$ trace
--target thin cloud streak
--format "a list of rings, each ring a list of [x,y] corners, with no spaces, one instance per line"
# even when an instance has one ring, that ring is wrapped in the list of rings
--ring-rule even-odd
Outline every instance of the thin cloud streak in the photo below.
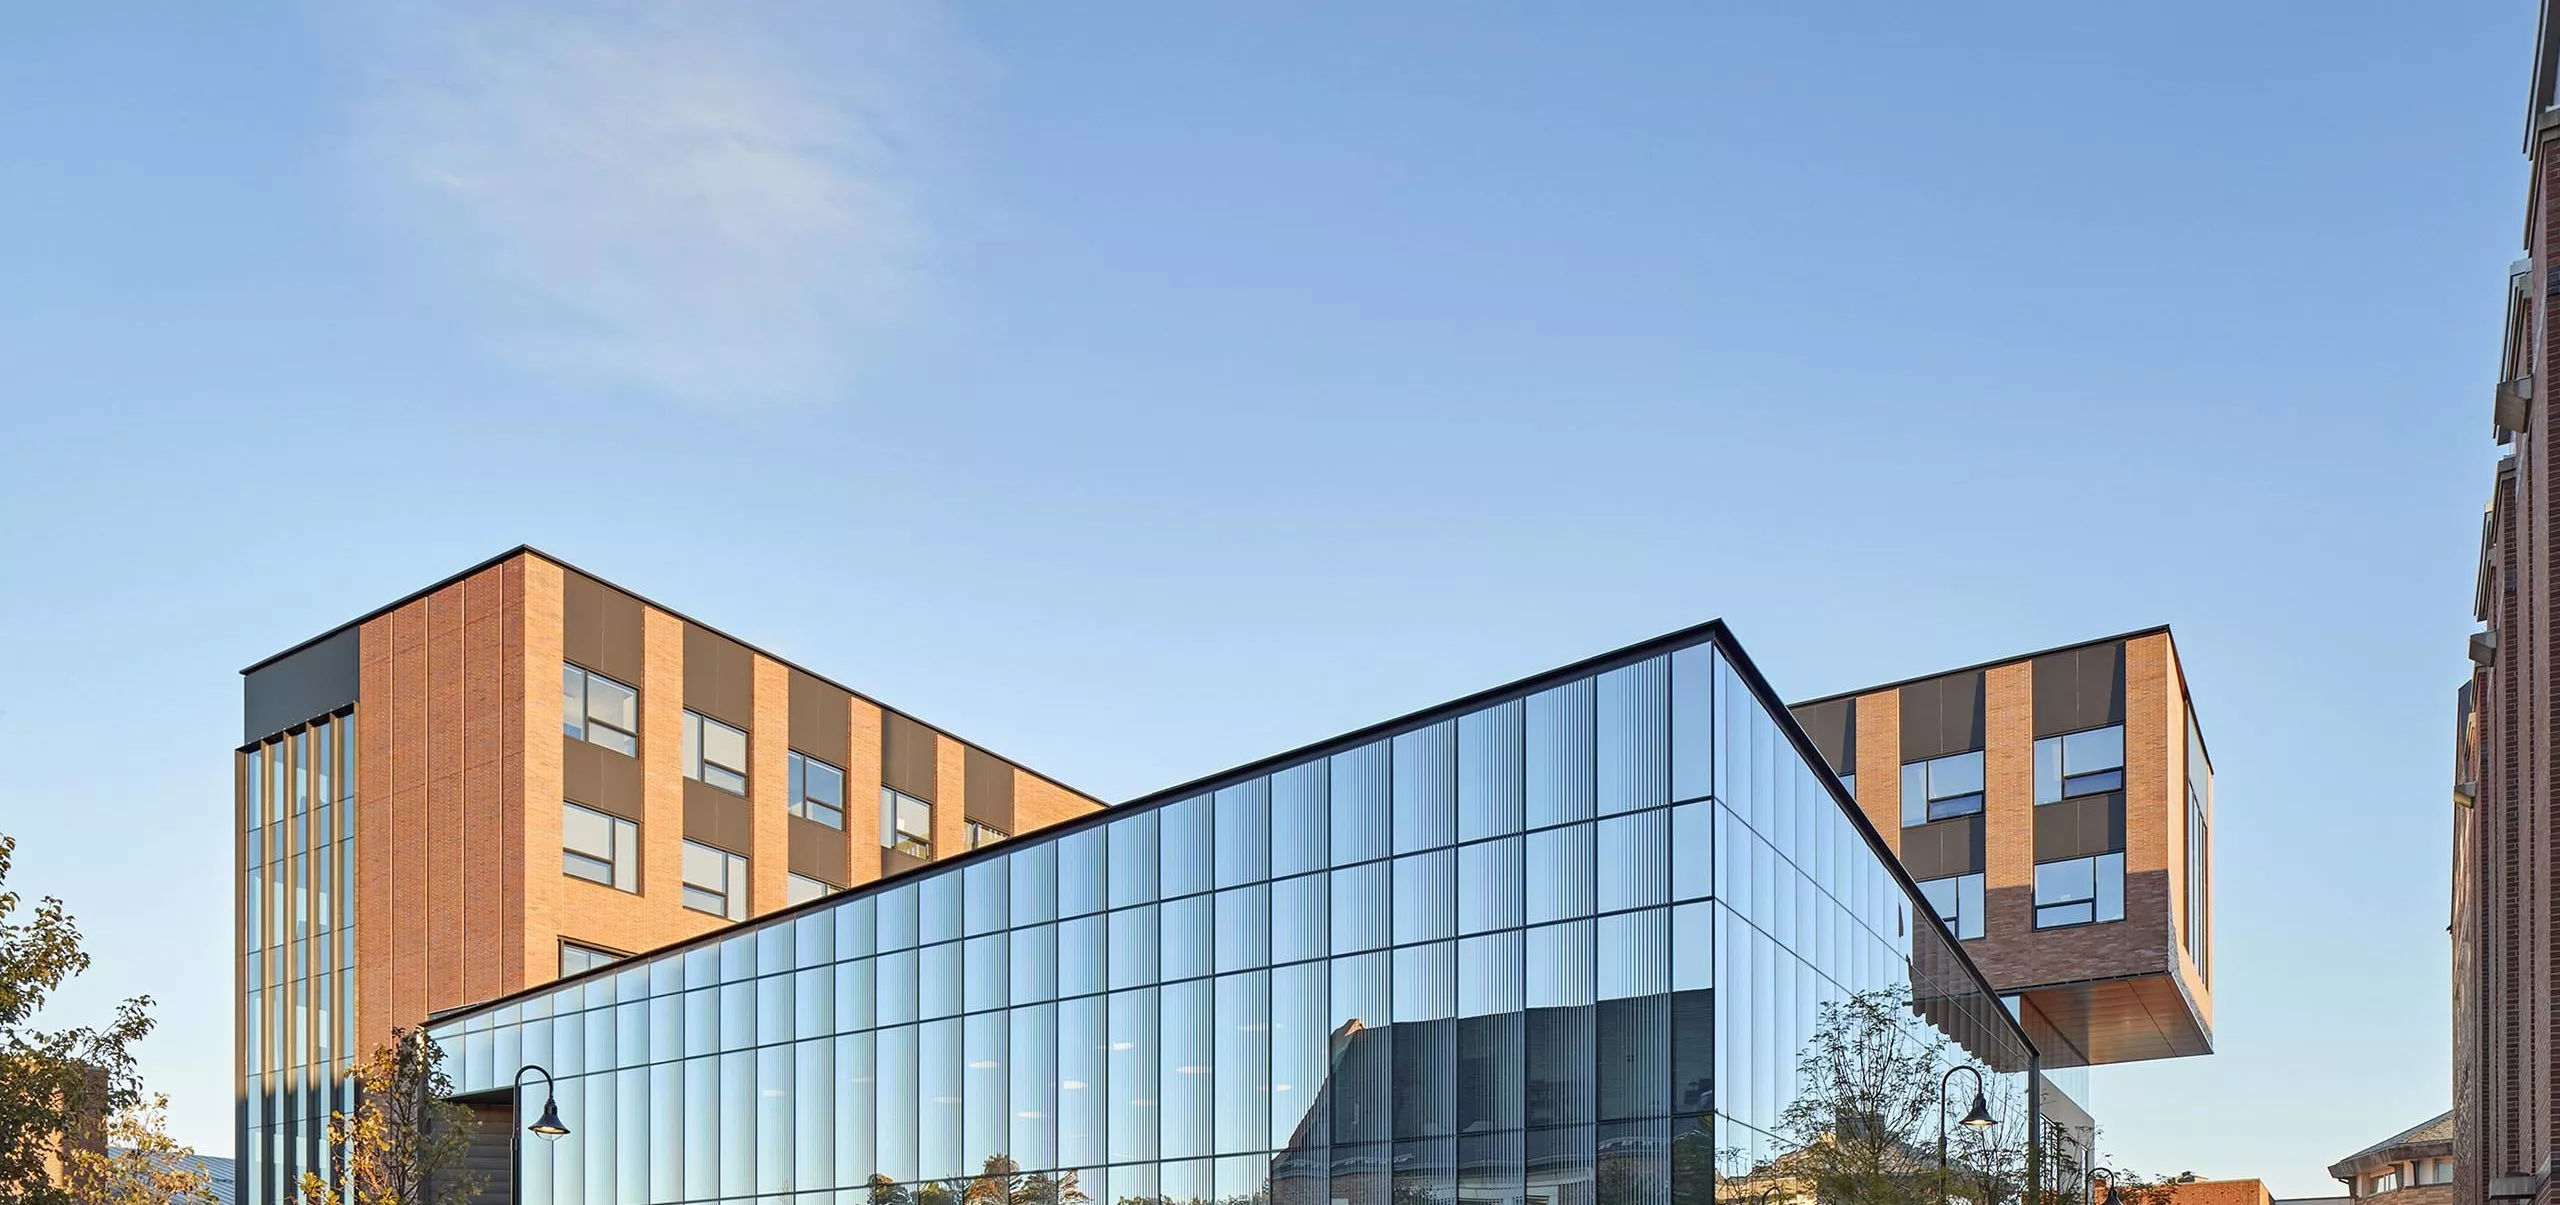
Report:
[[[919,214],[921,122],[915,69],[933,38],[893,8],[666,4],[553,7],[487,5],[440,6],[419,20],[383,27],[385,57],[358,122],[358,162],[398,233],[468,285],[468,304],[512,353],[574,379],[716,406],[842,398],[868,353],[913,306],[928,242]]]

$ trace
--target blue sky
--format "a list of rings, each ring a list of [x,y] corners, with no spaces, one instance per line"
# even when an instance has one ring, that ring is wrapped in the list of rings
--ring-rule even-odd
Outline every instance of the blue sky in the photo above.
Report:
[[[434,5],[15,10],[0,41],[0,682],[0,828],[22,839],[14,885],[70,898],[101,960],[63,1015],[148,991],[164,1019],[147,1058],[185,1140],[228,1149],[228,775],[241,665],[480,558],[528,540],[1109,797],[1123,797],[1714,615],[1727,617],[1781,690],[1800,697],[2163,621],[2175,624],[2220,772],[2217,1055],[2101,1073],[2097,1101],[2125,1164],[2329,1192],[2324,1164],[2445,1107],[2449,724],[2469,601],[2506,264],[2519,253],[2528,4],[1632,5],[1601,12],[1512,4],[1237,6]]]

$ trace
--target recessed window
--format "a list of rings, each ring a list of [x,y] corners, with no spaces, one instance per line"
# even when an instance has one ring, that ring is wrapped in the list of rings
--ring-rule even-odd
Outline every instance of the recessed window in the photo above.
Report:
[[[789,809],[791,814],[839,829],[843,828],[844,770],[795,751],[789,751],[787,760]]]
[[[2123,920],[2123,856],[2121,852],[2038,864],[2034,868],[2035,927],[2039,929]]]
[[[637,824],[626,819],[563,801],[564,873],[628,892],[638,893]]]
[[[970,850],[1005,839],[1010,834],[975,820],[969,820],[966,825],[966,845]]]
[[[1903,823],[1907,826],[1982,812],[1984,801],[1984,753],[1978,750],[1903,765],[1902,798]]]
[[[882,819],[881,830],[883,846],[914,857],[930,859],[933,855],[933,804],[885,786],[882,790]]]
[[[581,944],[563,939],[560,943],[560,976],[564,978],[619,961],[627,955],[599,947]]]
[[[1923,881],[1917,884],[1939,918],[1961,941],[1984,937],[1984,873],[1973,873]]]
[[[2038,739],[2034,745],[2036,801],[2039,805],[2124,789],[2124,736],[2121,724],[2108,727]]]
[[[2399,1186],[2398,1168],[2395,1168],[2370,1177],[2368,1181],[2368,1195],[2375,1195],[2396,1191]]]
[[[731,793],[742,795],[747,793],[747,733],[687,709],[684,713],[684,763],[686,776]]]
[[[637,746],[637,691],[633,688],[573,664],[564,663],[563,734],[636,756]]]
[[[787,877],[786,888],[787,903],[797,905],[832,894],[840,889],[821,880],[791,872]]]
[[[748,906],[747,858],[717,848],[686,840],[683,844],[683,903],[685,907],[738,921],[746,919]]]

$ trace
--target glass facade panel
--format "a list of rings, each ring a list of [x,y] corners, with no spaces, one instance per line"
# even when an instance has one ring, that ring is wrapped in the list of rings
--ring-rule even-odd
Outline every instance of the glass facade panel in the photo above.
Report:
[[[1956,947],[1915,915],[1979,912],[1978,885],[1911,898],[1798,749],[1758,681],[1701,635],[1694,645],[1618,664],[1177,799],[1132,803],[1070,833],[997,844],[930,878],[855,889],[802,913],[588,973],[557,992],[437,1021],[461,1092],[496,1090],[518,1061],[550,1060],[572,1136],[527,1156],[529,1198],[690,1205],[732,1202],[953,1205],[994,1157],[1099,1201],[1262,1201],[1270,1205],[1695,1205],[1711,1198],[1719,1160],[1766,1161],[1800,1145],[1788,1107],[1820,1084],[1821,1039],[1862,1017],[1910,1036],[1932,1068],[1970,1061],[1989,1070],[1997,1112],[2018,1117],[2029,1048]],[[243,928],[253,1017],[289,1017],[305,983],[347,977],[339,940],[293,945],[293,837],[262,843]],[[249,1134],[307,1160],[318,1119],[287,1077],[320,1044],[282,1019],[260,1029]],[[277,744],[242,758],[244,818],[293,812],[297,755]],[[2096,915],[2122,888],[2121,862],[2039,870],[2039,896]],[[276,1205],[275,1168],[244,1176]]]

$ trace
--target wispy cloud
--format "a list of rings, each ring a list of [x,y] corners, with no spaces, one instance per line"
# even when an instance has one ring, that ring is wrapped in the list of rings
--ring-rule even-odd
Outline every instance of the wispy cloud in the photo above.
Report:
[[[493,2],[436,5],[418,21],[385,25],[358,137],[370,192],[387,202],[400,234],[477,288],[473,300],[505,345],[540,364],[585,379],[712,405],[841,397],[868,352],[912,302],[927,241],[920,216],[921,91],[932,38],[905,9],[869,4],[812,6],[685,2],[551,6]]]

